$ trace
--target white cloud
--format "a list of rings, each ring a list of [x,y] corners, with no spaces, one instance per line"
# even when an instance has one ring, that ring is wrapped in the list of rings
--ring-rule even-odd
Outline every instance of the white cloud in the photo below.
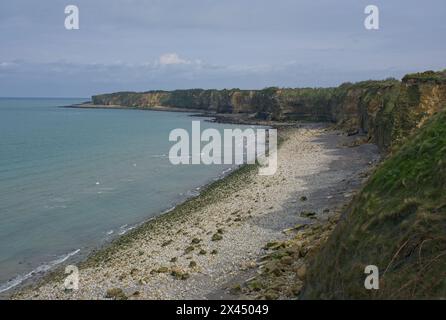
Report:
[[[13,62],[1,62],[0,64],[0,68],[6,68],[13,67],[17,65],[17,63]]]
[[[176,53],[166,53],[162,55],[161,55],[159,59],[159,63],[162,65],[167,65],[186,64],[190,64],[191,62],[187,60],[180,58],[180,56]]]

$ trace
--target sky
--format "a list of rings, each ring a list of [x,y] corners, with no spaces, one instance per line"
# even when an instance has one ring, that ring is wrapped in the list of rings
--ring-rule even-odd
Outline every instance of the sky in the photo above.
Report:
[[[95,94],[119,91],[138,91],[198,88],[228,88],[259,89],[270,86],[287,87],[319,87],[336,86],[344,82],[392,77],[401,78],[405,73],[446,69],[446,0],[440,0],[245,0],[1,0],[0,5],[0,97],[89,97]],[[379,30],[368,30],[364,27],[365,7],[372,4],[379,8]],[[79,30],[67,30],[64,23],[67,15],[64,11],[67,5],[76,5],[79,9]]]

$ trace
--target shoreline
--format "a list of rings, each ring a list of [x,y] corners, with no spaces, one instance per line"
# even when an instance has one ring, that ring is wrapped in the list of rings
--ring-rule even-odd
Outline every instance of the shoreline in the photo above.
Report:
[[[175,201],[168,209],[158,212],[153,216],[135,224],[127,226],[123,233],[118,233],[110,239],[103,239],[100,244],[95,245],[88,248],[78,249],[59,256],[53,260],[38,266],[34,269],[27,273],[18,275],[1,285],[6,285],[10,282],[15,282],[17,278],[18,283],[13,285],[8,289],[0,293],[0,300],[9,299],[18,293],[31,287],[37,286],[52,280],[63,275],[63,268],[67,265],[74,264],[81,265],[85,263],[90,259],[94,258],[94,255],[115,245],[117,241],[146,224],[153,223],[157,219],[174,211],[177,207],[195,199],[203,192],[214,184],[222,180],[226,179],[229,175],[234,174],[244,166],[239,165],[224,170],[214,178],[210,178],[209,180],[196,188],[186,191],[192,194],[184,199]],[[88,251],[81,252],[86,249]]]
[[[173,112],[194,113],[198,113],[207,114],[203,110],[197,109],[189,109],[169,107],[159,106],[147,108],[137,107],[133,107],[118,105],[98,105],[91,103],[79,103],[81,104],[76,104],[64,106],[59,106],[62,108],[85,109],[104,109],[127,110],[137,110],[158,111]]]
[[[281,121],[263,120],[254,117],[254,114],[244,113],[235,114],[211,112],[198,109],[190,109],[170,107],[160,106],[143,108],[141,107],[133,107],[117,105],[97,105],[90,103],[80,103],[82,104],[77,104],[65,106],[59,106],[62,108],[85,109],[101,109],[124,110],[158,111],[165,112],[169,112],[190,113],[190,117],[205,117],[210,119],[205,121],[220,123],[261,126],[274,127],[292,127],[299,123],[314,123],[316,122],[296,121],[291,121],[287,122]]]
[[[152,222],[156,219],[175,210],[178,206],[190,201],[199,196],[202,192],[215,183],[225,179],[239,170],[245,165],[234,165],[233,167],[225,169],[216,176],[196,188],[186,191],[192,194],[184,199],[178,200],[173,203],[165,210],[159,212],[152,216],[126,228],[124,233],[116,235],[109,239],[102,239],[100,243],[91,246],[87,248],[82,248],[71,251],[56,257],[52,260],[37,266],[32,270],[27,273],[20,274],[1,284],[5,286],[12,282],[12,286],[4,291],[0,292],[0,300],[8,299],[25,289],[50,281],[56,275],[64,274],[62,268],[70,263],[78,264],[82,264],[91,258],[91,256],[114,245],[116,241],[144,225]],[[135,110],[152,111],[176,112],[191,113],[189,117],[199,117],[210,118],[204,121],[214,122],[213,115],[209,114],[200,114],[194,113],[189,110],[175,108],[161,107],[157,109],[138,108],[134,107],[92,105],[88,103],[79,104],[64,106],[58,108],[103,109]],[[237,124],[235,122],[227,121],[223,123]],[[251,122],[249,125],[258,125]]]
[[[286,163],[282,172],[268,183],[253,172],[256,166],[244,166],[202,189],[199,195],[183,202],[172,210],[145,223],[111,242],[108,246],[90,254],[84,261],[78,264],[80,271],[80,290],[66,293],[61,287],[64,277],[62,266],[32,285],[21,288],[11,295],[13,299],[100,299],[109,298],[109,289],[120,289],[128,297],[136,299],[163,299],[191,298],[206,299],[228,293],[221,287],[257,264],[256,262],[265,252],[263,248],[268,241],[287,239],[282,230],[293,226],[302,218],[291,207],[307,207],[310,202],[289,201],[289,196],[304,187],[291,182],[301,182],[302,178],[295,180],[285,174],[294,172],[306,178],[311,177],[312,170],[323,170],[319,173],[337,181],[332,187],[338,188],[339,181],[343,180],[338,171],[333,178],[326,169],[329,163],[337,160],[328,154],[333,151],[351,153],[359,156],[360,163],[342,169],[347,170],[362,171],[377,152],[354,152],[360,148],[337,147],[340,140],[353,139],[326,130],[320,124],[280,131],[288,137],[279,148],[279,152],[284,148],[294,156],[302,157],[303,169]],[[338,204],[348,198],[335,196],[319,202],[319,205]],[[331,214],[323,214],[320,207],[320,220],[328,219]],[[302,149],[302,142],[309,152],[293,151],[296,147]],[[314,164],[314,150],[322,162]],[[271,194],[264,193],[264,188],[271,188]],[[303,219],[305,223],[311,223],[314,219]],[[342,188],[352,188],[347,184],[343,183]],[[321,144],[318,139],[329,139]],[[353,188],[358,188],[360,184],[355,183]],[[238,196],[243,196],[247,200],[241,200]],[[276,210],[278,215],[270,217]],[[158,288],[155,293],[149,289]],[[351,154],[346,154],[345,158],[350,158]],[[326,151],[323,144],[329,147]]]
[[[15,299],[26,291],[33,290],[48,283],[61,280],[66,277],[64,270],[65,267],[74,263],[80,268],[94,264],[104,257],[117,251],[141,231],[145,230],[149,230],[157,224],[174,219],[183,214],[183,207],[189,206],[191,202],[197,201],[200,197],[204,196],[214,188],[229,182],[230,179],[237,179],[238,176],[257,169],[257,165],[245,165],[247,164],[224,170],[221,174],[200,186],[197,194],[189,196],[188,198],[175,204],[170,208],[159,213],[128,228],[124,234],[119,234],[114,238],[92,249],[87,253],[76,257],[68,263],[64,263],[65,259],[62,263],[58,264],[41,275],[34,275],[24,280],[20,283],[0,294],[0,300],[5,299]],[[67,258],[75,256],[69,253]]]

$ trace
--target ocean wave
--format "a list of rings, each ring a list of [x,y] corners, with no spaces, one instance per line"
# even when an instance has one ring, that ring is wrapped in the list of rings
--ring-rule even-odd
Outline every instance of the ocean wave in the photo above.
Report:
[[[30,278],[39,273],[46,272],[58,265],[64,262],[81,251],[78,249],[65,255],[61,256],[54,260],[46,264],[41,265],[30,272],[23,275],[19,275],[3,284],[0,285],[0,293],[4,292],[15,287],[20,284],[24,281]]]
[[[169,155],[165,154],[158,154],[156,155],[151,155],[148,157],[153,158],[165,158]]]
[[[49,210],[56,209],[65,209],[68,207],[65,205],[44,205],[44,208]]]
[[[138,225],[129,226],[126,224],[124,225],[122,225],[119,229],[118,235],[123,235],[129,231],[135,229]]]
[[[228,168],[228,169],[223,170],[221,174],[224,175],[229,172],[232,171],[232,168]]]
[[[172,206],[172,207],[166,210],[161,213],[162,214],[168,213],[172,211],[176,208],[176,206]],[[155,217],[151,217],[153,218],[148,219],[148,221],[155,219]]]
[[[185,195],[187,197],[195,197],[199,195],[201,193],[196,191],[196,190],[189,190],[184,193],[182,194]]]

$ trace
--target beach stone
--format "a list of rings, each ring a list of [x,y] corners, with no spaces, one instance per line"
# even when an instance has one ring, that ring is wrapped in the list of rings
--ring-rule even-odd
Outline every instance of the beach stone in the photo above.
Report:
[[[219,241],[223,239],[222,235],[220,233],[216,233],[212,236],[211,240],[214,241]]]
[[[229,294],[235,295],[239,295],[241,293],[242,289],[240,284],[235,284],[237,285],[232,286],[229,291],[231,293]]]
[[[274,291],[270,290],[266,292],[264,296],[266,300],[277,300],[279,297],[278,293],[277,293]]]
[[[291,287],[291,291],[294,296],[298,296],[302,290],[302,284],[296,284]]]
[[[282,270],[281,272],[280,268],[276,267],[273,267],[270,271],[271,274],[277,277],[281,276],[282,274]]]
[[[180,280],[186,280],[191,276],[187,273],[182,271],[182,270],[175,268],[176,269],[172,269],[171,274],[175,279]]]
[[[285,247],[285,243],[281,242],[274,242],[276,241],[267,243],[265,247],[263,248],[266,250],[277,250]]]
[[[173,240],[169,239],[171,240],[168,240],[162,243],[161,246],[163,247],[167,246],[173,242]]]
[[[195,249],[193,246],[189,246],[185,249],[184,253],[187,254],[191,252]]]
[[[169,271],[168,267],[163,266],[163,267],[158,268],[156,271],[156,272],[161,273],[167,273]]]
[[[133,268],[130,272],[131,275],[133,276],[137,274],[139,270],[135,268]]]
[[[313,217],[317,214],[314,212],[302,211],[300,214],[301,217]]]
[[[125,295],[124,291],[120,288],[112,288],[107,290],[105,297],[110,299],[117,300],[126,300],[129,298]]]
[[[299,244],[293,244],[293,246],[289,248],[287,248],[285,252],[287,253],[294,258],[299,258],[299,254],[300,248]]]
[[[146,285],[149,281],[149,277],[145,277],[141,279],[139,279],[138,284],[141,285]]]
[[[298,268],[296,274],[297,272],[297,277],[301,280],[303,281],[305,279],[307,271],[306,265],[304,264]]]
[[[260,291],[263,287],[263,286],[261,282],[257,280],[253,280],[248,283],[248,288],[251,290],[256,291]]]
[[[289,265],[293,264],[294,260],[292,257],[288,256],[285,256],[280,259],[280,260],[282,264]]]

